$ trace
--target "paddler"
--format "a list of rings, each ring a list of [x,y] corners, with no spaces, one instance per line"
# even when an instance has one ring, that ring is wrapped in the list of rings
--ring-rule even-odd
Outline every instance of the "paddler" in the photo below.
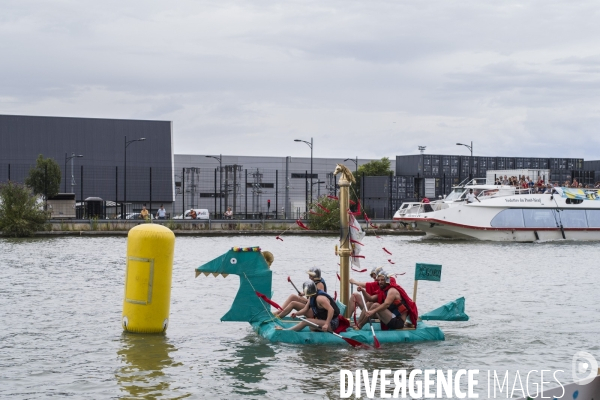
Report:
[[[377,273],[384,268],[380,266],[372,269],[370,275],[373,280],[372,282],[359,282],[351,278],[349,281],[349,283],[365,289],[365,292],[371,295],[375,295],[379,290],[379,285],[377,281]],[[350,298],[349,303],[350,317],[356,310],[354,309],[358,306],[361,310],[365,309],[360,293],[354,292]]]
[[[372,301],[373,303],[368,310],[361,315],[358,328],[360,328],[366,323],[368,318],[377,315],[381,322],[382,330],[396,330],[408,327],[406,321],[407,317],[410,317],[412,325],[416,327],[418,316],[418,312],[416,304],[410,298],[403,288],[398,285],[389,274],[380,269],[377,276],[377,280],[379,285],[379,290],[376,295],[369,295],[364,288],[360,287],[357,289],[363,292],[367,301]]]
[[[308,300],[303,308],[295,314],[292,314],[293,317],[300,316],[308,316],[310,311],[311,317],[306,320],[320,326],[322,331],[336,331],[340,325],[340,311],[336,303],[326,292],[318,289],[313,280],[304,282],[303,287],[304,295]],[[306,326],[310,326],[312,331],[319,331],[307,322],[303,321],[286,330],[300,331]]]
[[[281,318],[285,317],[293,310],[301,310],[307,304],[308,300],[304,296],[304,294],[291,294],[282,305],[283,310],[274,312],[275,315]],[[317,289],[322,291],[327,292],[327,287],[325,281],[321,275],[321,269],[314,267],[307,271],[310,280],[314,282]],[[312,318],[312,315],[307,315],[311,318]]]

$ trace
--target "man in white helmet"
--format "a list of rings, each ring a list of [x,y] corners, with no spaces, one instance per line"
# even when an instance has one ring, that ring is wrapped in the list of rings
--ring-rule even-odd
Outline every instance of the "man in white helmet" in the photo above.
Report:
[[[372,282],[360,282],[355,280],[351,278],[348,282],[352,284],[365,289],[365,292],[371,295],[375,295],[379,290],[379,286],[376,278],[379,272],[384,267],[380,266],[372,269],[370,275],[373,280]],[[350,317],[355,311],[355,307],[365,310],[361,294],[355,291],[350,298],[349,303]],[[371,303],[369,301],[367,305],[368,307]]]
[[[407,317],[410,317],[412,324],[416,327],[418,317],[418,313],[416,305],[403,289],[392,280],[389,274],[382,270],[378,272],[377,280],[379,285],[379,292],[375,295],[370,295],[365,293],[365,299],[374,303],[361,316],[358,328],[360,328],[366,323],[368,318],[377,315],[381,322],[383,330],[391,330],[404,329]],[[364,292],[364,288],[360,287],[357,289]]]
[[[283,310],[274,312],[275,315],[281,318],[286,316],[293,310],[300,310],[307,304],[308,300],[303,294],[291,294],[286,300],[283,304],[282,307]],[[317,290],[321,290],[327,293],[327,287],[325,281],[321,275],[321,269],[314,267],[307,271],[309,279],[315,283]]]

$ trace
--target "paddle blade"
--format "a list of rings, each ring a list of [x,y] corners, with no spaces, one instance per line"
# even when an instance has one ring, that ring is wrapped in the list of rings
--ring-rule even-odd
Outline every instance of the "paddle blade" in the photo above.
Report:
[[[380,343],[375,335],[373,336],[374,342],[374,346],[377,350],[378,349],[381,347]]]
[[[369,345],[347,337],[339,336],[349,344],[354,347],[361,347],[367,349],[373,349],[373,347]]]
[[[280,310],[283,310],[283,308],[273,301],[268,298],[263,294],[257,291],[255,292],[257,296],[272,306]]]

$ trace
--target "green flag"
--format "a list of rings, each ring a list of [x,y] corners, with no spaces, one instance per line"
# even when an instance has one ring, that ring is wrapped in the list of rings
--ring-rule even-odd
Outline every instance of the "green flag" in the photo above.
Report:
[[[441,281],[441,275],[442,265],[432,264],[417,263],[415,271],[415,280]]]

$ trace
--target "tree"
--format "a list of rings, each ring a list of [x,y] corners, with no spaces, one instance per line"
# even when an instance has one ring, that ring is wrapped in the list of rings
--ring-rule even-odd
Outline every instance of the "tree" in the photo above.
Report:
[[[29,176],[25,179],[25,184],[31,188],[34,194],[43,196],[47,200],[48,197],[52,197],[59,193],[61,178],[61,169],[57,162],[53,159],[49,158],[45,158],[40,154],[36,161],[36,166],[29,171]]]
[[[316,230],[340,230],[340,211],[339,200],[331,199],[325,196],[322,196],[311,207],[311,211],[308,215],[309,225],[310,228]],[[319,203],[323,208],[319,207]]]
[[[355,201],[360,200],[361,186],[361,180],[362,176],[388,176],[394,172],[390,169],[391,163],[388,157],[384,157],[380,160],[374,160],[362,165],[358,167],[358,170],[354,174],[356,180],[356,184],[351,187],[351,198]]]
[[[30,188],[20,184],[9,182],[0,186],[0,230],[6,235],[16,237],[30,236],[35,232],[41,230],[48,219],[48,215],[37,201],[37,197],[32,193]]]

